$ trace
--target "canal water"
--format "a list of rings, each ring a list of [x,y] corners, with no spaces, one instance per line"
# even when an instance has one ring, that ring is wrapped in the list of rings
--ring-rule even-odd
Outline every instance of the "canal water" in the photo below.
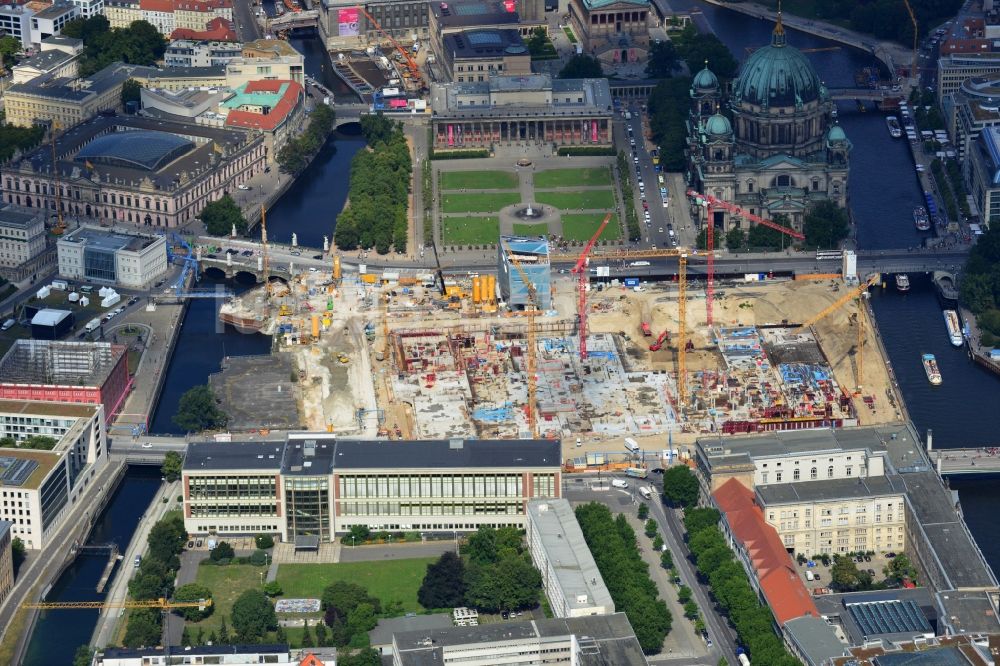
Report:
[[[96,545],[115,542],[123,552],[129,543],[141,517],[147,509],[161,482],[159,470],[153,467],[131,467],[127,471],[112,499],[97,521],[87,543]],[[24,666],[71,665],[76,648],[90,641],[99,616],[99,610],[48,610],[41,612],[25,655]],[[95,589],[107,562],[106,555],[79,555],[57,580],[46,598],[47,601],[89,601],[102,599],[105,595],[96,593]],[[132,563],[120,563],[113,576],[120,575],[123,564],[130,567]]]

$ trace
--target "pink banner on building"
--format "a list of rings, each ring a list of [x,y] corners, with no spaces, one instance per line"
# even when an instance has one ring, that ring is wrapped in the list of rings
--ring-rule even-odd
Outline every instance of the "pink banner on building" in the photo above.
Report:
[[[454,126],[450,124],[447,127],[448,143],[449,147],[454,145]]]
[[[591,140],[596,143],[598,140],[598,121],[591,121],[591,128],[592,126],[591,135]]]

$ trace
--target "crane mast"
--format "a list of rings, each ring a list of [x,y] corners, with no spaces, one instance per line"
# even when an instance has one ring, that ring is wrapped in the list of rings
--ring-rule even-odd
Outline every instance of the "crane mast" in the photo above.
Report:
[[[589,272],[588,268],[589,254],[597,240],[611,219],[612,213],[607,213],[599,227],[582,251],[575,266],[570,272],[578,274],[578,303],[580,360],[586,360],[588,356],[587,347],[587,293],[589,285]]]
[[[537,380],[535,315],[539,312],[536,289],[523,267],[506,241],[501,240],[506,253],[525,285],[527,291],[530,309],[525,312],[527,319],[527,343],[528,349],[526,354],[527,364],[528,406],[528,421],[529,429],[533,438],[538,438],[537,415]]]

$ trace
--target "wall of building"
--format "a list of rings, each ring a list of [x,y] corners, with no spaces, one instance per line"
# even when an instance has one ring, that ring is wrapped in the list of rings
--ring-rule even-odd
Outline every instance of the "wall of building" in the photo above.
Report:
[[[803,502],[764,506],[765,521],[776,529],[785,547],[794,549],[794,553],[810,557],[814,554],[841,554],[860,551],[901,552],[905,545],[904,495],[900,494],[874,498]]]
[[[869,456],[863,449],[854,451],[820,452],[797,456],[763,457],[755,459],[754,485],[761,485],[820,480],[855,478],[870,476],[883,476],[885,472],[884,459],[881,455]]]
[[[0,526],[0,605],[4,602],[12,589],[14,584],[12,543],[13,539],[11,531],[11,525],[8,523]]]

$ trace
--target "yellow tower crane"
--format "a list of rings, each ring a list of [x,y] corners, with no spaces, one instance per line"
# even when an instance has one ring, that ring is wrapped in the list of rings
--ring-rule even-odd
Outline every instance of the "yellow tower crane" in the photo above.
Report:
[[[539,312],[536,289],[520,262],[506,241],[501,239],[505,252],[511,263],[517,271],[527,290],[530,308],[524,312],[527,318],[527,351],[528,417],[529,429],[533,438],[538,438],[537,412],[536,341],[535,317]]]
[[[812,326],[850,301],[855,299],[859,299],[857,341],[856,352],[856,394],[860,394],[863,384],[863,354],[864,332],[864,313],[859,300],[867,290],[879,282],[880,274],[874,274],[844,295],[802,324],[802,326],[807,328]]]
[[[909,14],[913,29],[913,45],[912,60],[910,74],[911,79],[916,79],[919,84],[918,59],[919,36],[918,23],[915,14],[908,0],[903,0],[906,8]]]
[[[22,603],[22,607],[28,609],[155,609],[170,610],[180,608],[196,608],[202,610],[213,605],[212,599],[205,599],[189,602],[172,601],[162,598],[150,600],[96,601],[48,602]]]

